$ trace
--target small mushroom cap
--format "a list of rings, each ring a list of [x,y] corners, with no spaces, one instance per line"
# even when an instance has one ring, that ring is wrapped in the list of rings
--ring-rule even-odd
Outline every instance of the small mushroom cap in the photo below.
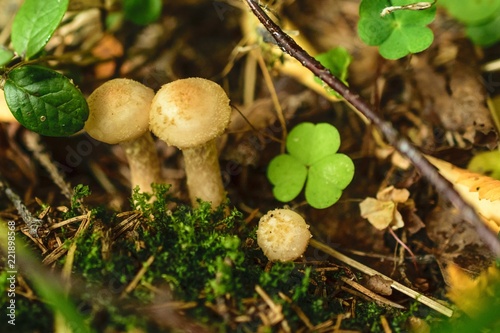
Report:
[[[84,127],[88,134],[95,139],[110,144],[115,144],[136,139],[149,131],[149,111],[154,95],[153,90],[134,80],[120,78],[108,81],[99,87],[89,96],[87,100],[89,107],[89,117]]]
[[[267,258],[272,261],[291,261],[301,256],[305,251],[308,245],[311,235],[309,228],[302,216],[292,210],[286,209],[276,209],[270,211],[260,219],[257,232],[257,242],[259,246],[263,251]]]
[[[150,115],[150,128],[153,133],[168,144],[182,149],[195,147],[214,139],[223,133],[229,122],[231,112],[230,101],[222,87],[213,81],[201,78],[188,78],[171,82],[162,86],[153,99]]]

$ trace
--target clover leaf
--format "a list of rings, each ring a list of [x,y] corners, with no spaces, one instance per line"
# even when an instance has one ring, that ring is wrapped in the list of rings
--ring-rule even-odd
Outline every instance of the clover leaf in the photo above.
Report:
[[[288,153],[279,155],[270,162],[267,173],[267,177],[274,186],[273,193],[276,199],[282,202],[287,202],[296,198],[300,193],[305,185],[305,199],[312,207],[320,209],[329,207],[339,200],[342,192],[352,180],[354,173],[354,164],[348,156],[337,152],[340,146],[340,135],[335,127],[327,123],[314,124],[306,122],[298,125],[288,134],[286,145]]]
[[[452,16],[459,21],[468,25],[473,24],[481,24],[491,20],[494,16],[498,16],[498,10],[500,10],[500,0],[464,0],[460,1],[452,0],[439,0],[439,5],[444,7],[448,12]]]
[[[125,18],[138,25],[144,26],[154,22],[159,19],[162,9],[162,0],[124,0],[123,3]]]
[[[379,46],[379,52],[385,59],[399,59],[411,53],[421,52],[429,47],[434,39],[433,32],[426,26],[434,20],[436,10],[435,5],[426,10],[397,10],[382,16],[381,14],[384,9],[391,6],[404,6],[414,4],[415,0],[362,0],[360,6],[359,11],[360,19],[358,23],[358,34],[364,43],[373,46]]]
[[[449,14],[457,20],[465,25],[467,35],[475,44],[483,46],[490,46],[499,41],[500,39],[500,0],[468,0],[462,1],[442,0],[437,3],[445,8]]]

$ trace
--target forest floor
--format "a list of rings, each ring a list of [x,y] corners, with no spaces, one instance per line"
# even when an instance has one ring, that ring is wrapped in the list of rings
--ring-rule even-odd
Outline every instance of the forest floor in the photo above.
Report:
[[[30,248],[32,254],[17,254],[18,273],[16,286],[17,316],[16,331],[6,324],[5,315],[0,324],[11,332],[85,331],[110,332],[208,331],[267,332],[395,332],[464,331],[500,329],[494,313],[470,313],[464,299],[450,297],[458,282],[483,275],[496,259],[470,224],[410,163],[382,141],[381,136],[344,102],[331,100],[268,66],[260,66],[259,59],[266,60],[266,49],[279,47],[244,36],[243,24],[258,29],[243,1],[184,0],[167,2],[159,22],[145,27],[118,23],[111,29],[102,26],[112,21],[113,8],[75,11],[47,45],[48,52],[60,58],[56,66],[72,78],[86,96],[105,81],[118,77],[132,78],[157,91],[163,84],[185,77],[204,77],[220,83],[228,93],[234,110],[229,128],[219,142],[221,172],[229,201],[227,209],[190,208],[181,152],[157,139],[156,145],[162,165],[162,178],[172,186],[167,194],[164,187],[157,188],[157,205],[138,195],[131,200],[128,165],[122,148],[98,142],[83,133],[67,138],[42,137],[13,122],[0,124],[0,220],[16,222],[18,248]],[[463,28],[439,8],[432,26],[436,38],[428,50],[396,61],[383,60],[376,48],[364,45],[356,34],[359,0],[286,0],[268,4],[280,20],[312,45],[310,52],[317,54],[342,45],[353,57],[348,76],[349,87],[369,102],[378,113],[423,152],[465,169],[473,155],[497,149],[498,134],[488,99],[494,99],[500,87],[500,73],[484,71],[483,65],[497,59],[500,49],[496,46],[481,50],[465,37]],[[340,130],[341,152],[353,158],[356,174],[338,202],[328,209],[313,209],[301,195],[287,205],[305,217],[314,239],[436,301],[454,314],[451,318],[400,292],[372,286],[373,279],[312,246],[293,264],[270,264],[254,241],[260,215],[285,204],[276,200],[265,172],[271,160],[283,150],[283,116],[288,131],[302,122],[328,122]],[[409,199],[397,206],[405,226],[397,230],[377,229],[360,215],[360,202],[391,186],[409,191]],[[43,221],[36,238],[27,233],[25,217],[7,194],[9,190],[17,194],[30,213]],[[53,303],[47,293],[68,293],[70,303]],[[460,293],[477,298],[487,288],[476,286]],[[83,322],[88,328],[77,327],[68,318]],[[8,17],[0,17],[2,29],[9,23]],[[493,293],[492,303],[498,305],[500,295]],[[64,311],[65,307],[77,309],[71,315]],[[481,308],[481,300],[474,300],[472,306]],[[2,310],[9,300],[2,294]],[[369,294],[363,286],[371,288],[376,295]],[[227,240],[237,238],[237,247]],[[5,265],[2,276],[8,277]]]

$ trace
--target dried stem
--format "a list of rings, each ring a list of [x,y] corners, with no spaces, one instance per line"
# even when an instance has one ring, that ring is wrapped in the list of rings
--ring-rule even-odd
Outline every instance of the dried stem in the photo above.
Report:
[[[451,183],[441,176],[438,172],[408,140],[400,135],[390,122],[385,121],[376,114],[370,105],[343,83],[331,74],[329,70],[322,65],[299,46],[295,42],[292,38],[282,31],[280,27],[271,20],[257,2],[250,0],[245,0],[254,14],[269,32],[282,50],[298,60],[303,66],[307,68],[315,75],[323,80],[326,84],[337,92],[347,101],[371,121],[383,134],[389,143],[394,147],[403,155],[409,159],[412,163],[428,181],[436,187],[437,191],[445,197],[461,212],[464,219],[472,224],[483,241],[492,251],[498,257],[500,257],[500,241],[483,223],[481,219],[474,209],[467,203],[463,199],[453,187]]]
[[[383,279],[391,282],[391,287],[427,306],[435,310],[448,317],[452,316],[453,312],[452,310],[436,301],[407,287],[387,276],[369,267],[362,264],[324,244],[314,239],[310,239],[310,244],[311,246],[356,269],[369,276],[380,275]]]

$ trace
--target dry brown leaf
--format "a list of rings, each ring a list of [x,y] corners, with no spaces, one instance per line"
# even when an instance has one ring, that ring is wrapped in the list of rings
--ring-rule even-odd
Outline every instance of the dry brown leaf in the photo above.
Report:
[[[409,197],[409,192],[405,189],[396,189],[392,186],[390,186],[377,193],[377,199],[369,197],[362,201],[359,205],[362,217],[367,219],[377,229],[382,230],[390,226],[395,230],[404,226],[404,222],[400,213],[397,209],[397,204],[406,202]]]
[[[393,187],[395,186],[390,186],[378,192],[376,196],[378,200],[385,201],[393,201],[397,203],[402,203],[406,202],[409,198],[410,194],[408,190],[406,189],[397,189]]]
[[[467,202],[476,209],[483,219],[484,223],[497,235],[500,231],[500,181],[487,176],[482,175],[463,169],[457,167],[447,162],[430,156],[426,156],[429,161],[433,164],[446,179],[452,183],[454,187]]]

